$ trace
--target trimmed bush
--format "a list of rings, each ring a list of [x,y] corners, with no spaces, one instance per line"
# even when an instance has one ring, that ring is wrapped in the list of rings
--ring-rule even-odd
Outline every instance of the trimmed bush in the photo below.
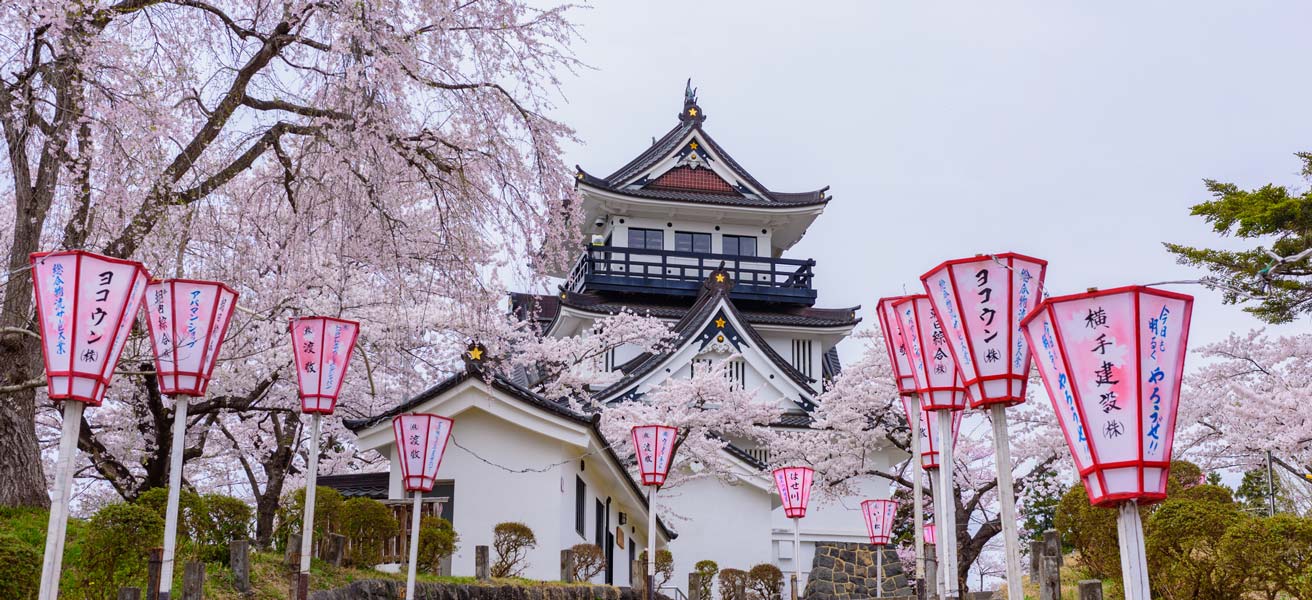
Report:
[[[12,534],[0,533],[0,598],[35,598],[39,590],[43,550]]]
[[[714,560],[702,560],[695,564],[694,571],[697,576],[697,585],[699,589],[699,597],[703,600],[710,600],[712,596],[715,577],[719,571],[719,566]]]
[[[719,576],[719,583],[721,600],[748,600],[745,593],[748,583],[748,573],[739,569],[727,568],[720,571]],[[745,592],[741,596],[739,593],[740,589]]]
[[[497,554],[497,559],[490,567],[490,576],[500,578],[518,576],[528,566],[527,555],[529,549],[536,547],[536,539],[534,533],[526,524],[519,522],[504,522],[497,524],[494,528],[493,547]]]
[[[205,509],[205,517],[200,530],[199,541],[203,544],[202,559],[208,562],[219,562],[227,566],[229,558],[229,541],[249,538],[253,513],[252,508],[244,500],[220,494],[206,494],[202,498]]]
[[[341,531],[347,538],[350,544],[349,562],[356,567],[371,567],[381,562],[384,542],[387,538],[397,535],[399,531],[399,524],[389,509],[379,501],[370,498],[356,497],[344,502],[340,508]]]
[[[672,553],[666,549],[660,549],[656,551],[655,571],[656,587],[659,588],[665,586],[672,577],[673,573],[674,563]],[[645,566],[647,562],[647,554],[645,550],[639,554],[639,558]]]
[[[456,551],[459,539],[458,535],[449,521],[443,518],[434,516],[423,516],[421,520],[419,535],[418,568],[423,571],[434,574],[440,574],[440,564],[443,559],[450,556]]]
[[[587,582],[605,569],[605,555],[601,548],[594,544],[582,543],[574,545],[570,549],[574,558],[572,573],[573,580],[577,582]]]
[[[314,535],[316,539],[326,539],[327,532],[341,532],[340,514],[344,499],[338,491],[324,486],[317,486],[315,504]],[[284,496],[279,507],[273,541],[277,550],[284,551],[289,534],[300,532],[304,506],[304,488],[300,488]]]
[[[751,568],[747,576],[747,583],[749,595],[756,600],[776,600],[780,597],[784,584],[783,572],[776,566],[768,563],[762,563]]]
[[[164,521],[154,510],[137,504],[116,503],[103,507],[90,521],[83,549],[84,555],[94,559],[82,561],[80,568],[83,589],[87,598],[108,599],[115,596],[119,588],[143,579],[146,573],[147,549],[159,545],[163,535]]]

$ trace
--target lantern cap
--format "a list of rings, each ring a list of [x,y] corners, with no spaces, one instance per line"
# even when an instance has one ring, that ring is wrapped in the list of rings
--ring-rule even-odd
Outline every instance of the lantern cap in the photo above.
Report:
[[[1033,320],[1043,313],[1045,307],[1058,303],[1073,300],[1106,296],[1130,292],[1144,293],[1184,301],[1192,302],[1195,298],[1190,295],[1142,285],[1130,285],[1100,290],[1096,288],[1091,288],[1086,292],[1046,298],[1037,305],[1034,311],[1021,320],[1020,325],[1023,329]]]
[[[1046,260],[1014,252],[1003,252],[999,253],[976,254],[972,257],[968,257],[946,260],[926,271],[919,278],[923,281],[935,272],[947,267],[962,264],[979,262],[982,260],[988,260],[1017,259],[1036,263],[1043,267],[1049,265]]]

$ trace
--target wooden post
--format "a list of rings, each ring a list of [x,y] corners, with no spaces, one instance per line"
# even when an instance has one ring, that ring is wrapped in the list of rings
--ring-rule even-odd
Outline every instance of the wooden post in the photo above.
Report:
[[[1043,535],[1044,553],[1045,555],[1061,557],[1061,549],[1060,534],[1054,529],[1049,529],[1044,531]]]
[[[141,596],[141,592],[140,588],[132,587],[123,587],[119,589],[117,596],[117,600],[140,600]]]
[[[147,583],[146,600],[159,600],[160,594],[160,579],[162,563],[162,548],[153,548],[149,550],[147,569]]]
[[[490,580],[489,547],[484,545],[475,546],[475,565],[476,578],[481,581],[485,581]]]
[[[632,564],[632,572],[634,575],[631,582],[631,587],[636,598],[645,597],[646,584],[647,580],[645,576],[646,563],[640,559],[635,559]]]
[[[1101,580],[1082,580],[1078,582],[1078,596],[1079,600],[1103,600],[1103,592]]]
[[[184,567],[183,589],[182,600],[203,600],[203,588],[205,576],[204,562],[194,561],[188,561]]]
[[[1030,576],[1032,581],[1038,581],[1040,560],[1044,553],[1045,545],[1043,541],[1030,541],[1030,555],[1029,559],[1030,567]]]
[[[935,544],[925,544],[925,576],[922,581],[927,599],[937,598],[938,594],[938,570],[936,549]]]
[[[790,574],[790,578],[791,600],[798,600],[800,595],[798,588],[799,581],[796,573]]]
[[[712,600],[708,598],[702,598],[701,594],[702,588],[702,579],[700,574],[696,572],[690,572],[688,575],[688,581],[687,585],[688,593],[688,600]]]
[[[229,546],[229,564],[234,576],[234,588],[243,595],[249,595],[253,593],[250,582],[250,572],[249,549],[250,545],[248,540],[231,540]]]
[[[1039,583],[1040,600],[1062,600],[1060,578],[1061,556],[1054,556],[1045,554],[1041,559]]]
[[[294,568],[299,564],[299,534],[296,532],[289,532],[286,546],[284,559],[287,566]]]
[[[569,549],[563,549],[560,553],[560,567],[561,571],[560,580],[567,583],[574,583],[574,569],[575,563],[573,550]]]
[[[343,534],[330,533],[328,536],[328,554],[326,558],[334,567],[341,567],[344,559],[345,545],[346,538]]]
[[[740,577],[735,580],[734,591],[734,596],[735,600],[746,600],[746,577]]]

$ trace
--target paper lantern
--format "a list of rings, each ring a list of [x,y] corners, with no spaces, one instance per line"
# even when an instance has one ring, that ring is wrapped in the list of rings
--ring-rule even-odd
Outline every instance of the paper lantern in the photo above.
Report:
[[[861,505],[867,526],[871,543],[877,545],[884,545],[889,543],[897,510],[897,502],[893,500],[864,500]]]
[[[297,378],[303,413],[316,413],[329,415],[333,413],[359,330],[359,323],[330,317],[303,317],[291,320],[291,335],[296,363]]]
[[[1164,500],[1193,301],[1191,296],[1140,286],[1132,286],[1047,299],[1022,324],[1023,331],[1035,352],[1036,361],[1074,461],[1093,505],[1113,505],[1130,499],[1146,502]]]
[[[146,288],[146,319],[155,361],[156,376],[160,393],[167,395],[204,396],[238,297],[238,293],[222,283],[182,279],[149,282]]]
[[[877,303],[877,312],[879,323],[884,340],[894,378],[900,394],[907,395],[915,393],[916,389],[915,381],[911,369],[910,360],[902,337],[897,314],[893,304],[909,297],[907,296],[881,298]]]
[[[933,545],[937,543],[936,538],[936,528],[934,523],[928,523],[924,525],[923,534],[924,540],[926,544]]]
[[[434,487],[438,470],[452,430],[453,421],[448,418],[431,414],[402,414],[393,418],[394,434],[399,455],[403,486],[407,492],[430,492]]]
[[[149,274],[141,263],[74,250],[70,251],[35,253],[30,255],[48,394],[52,400],[75,400],[94,406],[101,405],[143,297]]]
[[[921,452],[922,467],[927,470],[939,468],[939,447],[938,420],[934,415],[923,411],[919,411]],[[953,411],[952,416],[953,438],[954,442],[958,439],[964,411]],[[903,396],[902,401],[907,421],[911,423],[911,403],[915,400]]]
[[[996,404],[1008,406],[1024,402],[1030,364],[1029,346],[1019,331],[1019,324],[1041,301],[1047,261],[1012,253],[946,261],[923,275],[921,279],[947,339],[947,347],[967,389],[971,409]]]
[[[966,391],[947,344],[947,339],[934,313],[934,309],[926,295],[907,296],[893,303],[903,341],[907,350],[912,373],[922,409],[927,411],[948,410],[963,410],[966,405]]]
[[[803,518],[808,504],[813,476],[813,469],[806,467],[785,467],[774,470],[773,474],[786,517],[796,519]]]
[[[671,465],[678,431],[676,427],[656,425],[634,426],[631,431],[643,485],[660,486],[664,484]]]

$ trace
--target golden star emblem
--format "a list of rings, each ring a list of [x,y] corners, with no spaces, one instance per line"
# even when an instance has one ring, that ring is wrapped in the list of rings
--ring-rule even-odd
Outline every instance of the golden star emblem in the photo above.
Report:
[[[715,275],[715,279],[717,283],[722,283],[725,281],[725,277],[723,273],[718,273]]]
[[[577,172],[576,178],[581,180],[582,179],[584,178],[584,174],[580,172],[578,174]]]
[[[480,360],[483,354],[483,350],[479,347],[475,347],[466,352],[471,359],[476,361]]]
[[[723,329],[725,327],[726,321],[726,320],[722,318],[718,318],[714,321],[717,328]]]
[[[697,142],[694,141],[689,144],[690,149],[695,150],[699,147],[698,146]]]
[[[689,108],[688,113],[691,116],[696,116],[697,114],[697,110],[694,106],[693,108]]]

